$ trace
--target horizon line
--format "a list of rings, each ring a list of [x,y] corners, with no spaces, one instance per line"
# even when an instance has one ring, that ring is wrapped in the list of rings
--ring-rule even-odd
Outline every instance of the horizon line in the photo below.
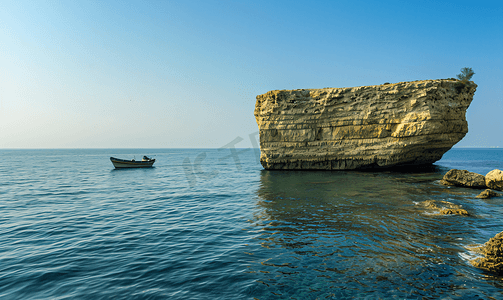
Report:
[[[177,147],[169,148],[155,147],[151,148],[143,147],[138,148],[126,147],[105,147],[95,148],[91,147],[87,148],[86,147],[82,147],[54,148],[16,148],[0,148],[0,150],[80,150],[78,149],[87,150],[94,150],[117,149],[122,149],[126,150],[135,149],[227,149],[231,148],[240,149],[259,149],[261,148],[247,147],[189,147]],[[459,146],[457,147],[452,147],[451,149],[469,148],[472,149],[503,149],[503,147],[497,146],[490,146],[486,147],[480,146]]]

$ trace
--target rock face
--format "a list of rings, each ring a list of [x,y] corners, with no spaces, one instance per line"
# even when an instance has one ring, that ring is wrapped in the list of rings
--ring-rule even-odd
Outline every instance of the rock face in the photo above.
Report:
[[[480,253],[484,255],[484,257],[473,260],[472,264],[476,267],[500,274],[503,274],[503,231],[497,234],[482,246],[479,250]]]
[[[487,186],[488,187],[496,190],[503,191],[503,173],[501,170],[495,169],[486,174],[485,178],[485,182]]]
[[[486,188],[485,177],[486,176],[465,170],[452,169],[445,174],[440,182],[445,185],[458,186],[474,188]]]
[[[477,85],[472,82],[465,83],[455,80],[430,80],[371,86],[347,88],[335,88],[271,91],[258,96],[254,112],[260,133],[261,163],[265,169],[326,169],[331,170],[390,167],[394,166],[430,164],[440,159],[444,153],[464,137],[468,130],[465,113],[472,100]]]

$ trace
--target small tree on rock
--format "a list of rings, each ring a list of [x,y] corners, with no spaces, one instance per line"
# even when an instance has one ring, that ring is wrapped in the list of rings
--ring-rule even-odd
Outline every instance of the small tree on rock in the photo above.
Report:
[[[469,81],[475,73],[474,72],[471,68],[466,67],[461,69],[461,73],[457,75],[457,78],[462,81]]]

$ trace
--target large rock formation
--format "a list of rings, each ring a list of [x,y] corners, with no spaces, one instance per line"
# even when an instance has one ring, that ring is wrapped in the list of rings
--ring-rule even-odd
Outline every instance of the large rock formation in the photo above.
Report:
[[[439,160],[445,152],[464,137],[468,130],[465,113],[472,100],[477,85],[472,82],[465,82],[450,80],[433,80],[348,88],[332,88],[271,91],[257,97],[255,115],[260,131],[261,163],[265,169],[350,169],[429,164]]]

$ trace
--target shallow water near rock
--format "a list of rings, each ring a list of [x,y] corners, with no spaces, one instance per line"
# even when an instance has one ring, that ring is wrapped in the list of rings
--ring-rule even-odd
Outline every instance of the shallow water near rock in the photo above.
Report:
[[[254,149],[160,149],[75,149],[71,150],[1,150],[0,177],[0,299],[350,299],[354,298],[383,299],[487,299],[503,297],[503,278],[474,268],[468,260],[477,256],[469,247],[484,243],[503,229],[503,197],[475,199],[482,190],[443,186],[437,183],[450,168],[464,169],[484,175],[494,169],[503,169],[503,149],[451,149],[433,167],[382,171],[266,171],[260,166]],[[156,157],[155,168],[115,170],[108,157],[138,158],[144,155]],[[468,210],[469,216],[437,214],[420,204],[428,200],[447,201]]]

